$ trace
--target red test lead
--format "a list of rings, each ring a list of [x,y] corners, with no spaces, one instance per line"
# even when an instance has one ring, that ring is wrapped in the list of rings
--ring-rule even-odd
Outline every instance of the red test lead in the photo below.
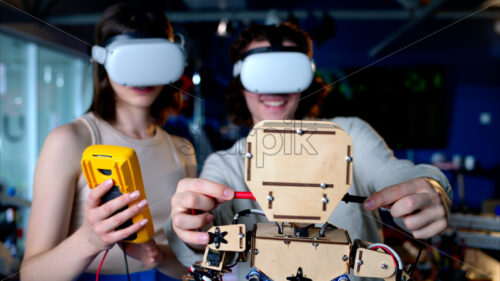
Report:
[[[234,192],[234,199],[251,199],[255,201],[256,200],[252,193],[250,192]]]

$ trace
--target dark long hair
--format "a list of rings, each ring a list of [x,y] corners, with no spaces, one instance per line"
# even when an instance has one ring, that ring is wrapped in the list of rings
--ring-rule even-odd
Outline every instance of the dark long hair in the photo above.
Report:
[[[138,8],[137,6],[125,3],[121,3],[108,7],[102,14],[96,24],[95,31],[95,45],[104,46],[107,40],[117,35],[125,33],[136,32],[138,28],[134,9]],[[106,71],[102,65],[94,62],[94,93],[92,102],[87,112],[92,112],[97,116],[106,121],[114,121],[116,117],[115,106],[115,96]],[[178,90],[180,81],[173,84],[175,85],[165,85],[151,107],[151,113],[154,123],[160,126],[164,124],[168,118],[169,113],[180,108],[181,100],[181,96]],[[143,9],[145,16],[143,28],[147,31],[149,37],[166,38],[173,41],[173,30],[170,23],[162,11],[151,9],[144,7],[139,7]]]
[[[310,86],[301,93],[301,97],[308,97],[300,100],[299,104],[294,117],[295,119],[314,118],[319,116],[322,102],[329,93],[329,89],[320,77],[315,77]],[[226,100],[230,117],[233,123],[237,125],[241,125],[252,126],[252,118],[247,106],[245,99],[242,93],[243,87],[238,76],[230,81],[226,96]],[[267,25],[255,24],[242,31],[236,41],[232,44],[229,55],[230,60],[234,64],[241,58],[249,44],[253,41],[269,41],[270,37]],[[280,42],[287,40],[295,43],[300,48],[306,50],[307,55],[312,59],[313,51],[312,40],[308,34],[292,23],[284,22],[277,27],[277,32]]]

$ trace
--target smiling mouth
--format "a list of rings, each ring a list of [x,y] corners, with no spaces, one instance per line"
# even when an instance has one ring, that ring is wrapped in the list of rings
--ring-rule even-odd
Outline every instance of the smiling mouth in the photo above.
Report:
[[[263,104],[267,106],[274,107],[279,107],[284,105],[285,103],[285,101],[262,101]]]

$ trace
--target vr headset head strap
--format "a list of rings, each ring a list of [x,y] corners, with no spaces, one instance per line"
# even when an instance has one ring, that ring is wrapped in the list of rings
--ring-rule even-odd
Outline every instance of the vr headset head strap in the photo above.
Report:
[[[302,53],[307,54],[307,51],[300,47],[296,46],[280,46],[282,47],[278,50],[273,50],[272,47],[262,47],[256,48],[249,50],[242,55],[240,59],[241,61],[245,59],[247,57],[254,54],[265,53],[274,52],[272,51],[287,52],[298,52]]]
[[[252,49],[242,54],[239,60],[240,62],[250,55],[259,53],[274,52],[279,52],[277,51],[286,52],[299,52],[307,54],[307,50],[298,46],[283,46],[282,43],[283,39],[278,27],[275,25],[266,25],[265,28],[268,39],[271,45],[270,47],[263,47]]]
[[[271,51],[280,51],[282,47],[282,40],[281,35],[277,26],[275,25],[266,25],[265,27],[268,37],[268,39],[271,45]]]
[[[134,10],[134,14],[136,25],[136,31],[137,37],[135,38],[145,38],[150,37],[150,33],[147,28],[147,20],[146,11],[144,5],[145,4],[142,4],[140,0],[134,0],[133,2],[133,6],[135,6]]]
[[[105,47],[109,46],[112,42],[119,40],[124,39],[146,38],[153,37],[151,33],[148,28],[147,21],[147,16],[145,7],[143,3],[139,0],[132,0],[131,4],[133,8],[133,12],[136,25],[136,31],[132,32],[127,32],[116,35],[109,38],[105,41],[104,46]]]
[[[135,32],[126,32],[128,33],[124,33],[113,36],[107,39],[104,45],[104,47],[110,46],[109,45],[114,42],[125,39],[127,39],[142,38]]]

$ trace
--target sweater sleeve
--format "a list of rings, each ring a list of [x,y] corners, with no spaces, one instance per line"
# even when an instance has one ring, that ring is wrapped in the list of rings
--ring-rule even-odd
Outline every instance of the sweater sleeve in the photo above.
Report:
[[[431,165],[423,164],[416,165],[410,161],[394,157],[392,150],[388,147],[380,135],[366,122],[358,118],[352,117],[348,118],[335,118],[333,121],[340,125],[352,138],[354,149],[354,174],[355,179],[358,183],[363,195],[368,196],[389,186],[408,181],[415,178],[423,178],[435,180],[439,184],[432,187],[440,194],[441,200],[448,212],[452,198],[452,189],[450,184],[446,177],[438,168]],[[402,219],[393,219],[399,226],[406,229]]]
[[[434,179],[440,184],[448,198],[452,199],[452,189],[449,182],[446,177],[438,168],[431,165],[423,164],[416,165],[407,160],[395,158],[391,149],[389,149],[385,142],[375,131],[371,126],[364,121],[358,118],[335,118],[334,121],[338,123],[351,137],[354,145],[354,170],[355,176],[360,183],[367,188],[368,195],[381,190],[388,186],[421,177]]]

